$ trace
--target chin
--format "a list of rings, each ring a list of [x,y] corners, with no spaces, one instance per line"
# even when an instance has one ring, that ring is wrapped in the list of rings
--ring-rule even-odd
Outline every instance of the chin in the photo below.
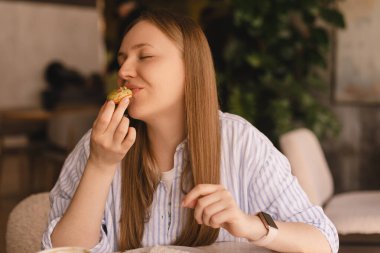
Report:
[[[146,111],[138,110],[140,111],[132,110],[130,111],[128,111],[128,115],[132,118],[137,120],[142,121],[146,123],[150,123],[157,122],[157,118],[158,119],[161,117],[157,117],[158,113],[157,111]]]
[[[145,121],[146,117],[146,114],[141,110],[136,109],[134,106],[130,106],[128,109],[128,115],[132,118],[138,120]]]
[[[141,117],[142,116],[138,113],[136,113],[136,111],[129,108],[128,109],[128,116],[129,116],[134,119],[141,120],[142,120]]]

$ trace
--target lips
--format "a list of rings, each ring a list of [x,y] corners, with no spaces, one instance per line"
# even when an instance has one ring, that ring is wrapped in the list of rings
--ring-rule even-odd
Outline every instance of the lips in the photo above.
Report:
[[[135,96],[138,92],[142,90],[143,88],[139,86],[128,82],[128,83],[125,84],[125,85],[128,89],[132,90],[133,95]]]
[[[141,90],[143,89],[141,88],[133,88],[131,89],[133,94],[135,95]]]

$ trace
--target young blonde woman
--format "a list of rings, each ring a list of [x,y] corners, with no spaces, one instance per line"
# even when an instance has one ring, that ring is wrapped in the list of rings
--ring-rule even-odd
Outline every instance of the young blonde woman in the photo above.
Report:
[[[192,246],[206,245],[221,241],[246,241],[280,252],[338,252],[337,232],[320,207],[312,205],[291,173],[287,159],[271,144],[269,140],[248,122],[240,117],[218,111],[216,84],[212,58],[206,38],[199,27],[191,19],[162,12],[147,12],[137,20],[126,33],[119,52],[119,83],[133,90],[133,99],[125,99],[117,106],[112,102],[106,102],[101,109],[91,131],[85,135],[66,160],[59,179],[51,193],[51,209],[48,228],[44,234],[42,242],[44,248],[63,246],[80,246],[92,249],[92,252],[110,252],[149,246],[170,244]],[[130,118],[123,116],[127,109]]]

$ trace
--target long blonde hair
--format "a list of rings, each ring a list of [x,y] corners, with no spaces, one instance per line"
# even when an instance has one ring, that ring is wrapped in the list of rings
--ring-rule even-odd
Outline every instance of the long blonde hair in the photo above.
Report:
[[[191,186],[203,183],[216,184],[220,183],[220,130],[218,112],[218,103],[214,68],[210,49],[205,36],[200,27],[189,18],[175,15],[165,11],[150,11],[143,14],[134,24],[143,21],[149,22],[158,28],[182,50],[185,69],[185,111],[188,161],[183,171],[181,185],[184,190],[184,178],[191,178],[191,182],[185,182]],[[136,141],[123,161],[122,172],[121,201],[120,236],[120,250],[126,250],[141,247],[145,223],[149,217],[148,210],[152,203],[154,192],[159,182],[159,172],[155,167],[155,161],[150,147],[145,123],[131,118],[131,123],[137,130]],[[187,218],[185,228],[174,244],[190,246],[208,245],[216,241],[220,229],[215,229],[203,225],[199,225],[194,218],[194,213],[191,209]]]

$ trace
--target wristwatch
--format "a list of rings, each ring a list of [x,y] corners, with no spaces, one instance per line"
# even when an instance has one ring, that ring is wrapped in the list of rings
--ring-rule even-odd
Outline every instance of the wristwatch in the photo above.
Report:
[[[272,241],[274,240],[278,232],[278,228],[270,215],[264,212],[260,212],[256,214],[260,219],[267,230],[267,234],[257,240],[253,241],[253,244],[257,245],[262,247],[267,245]]]

